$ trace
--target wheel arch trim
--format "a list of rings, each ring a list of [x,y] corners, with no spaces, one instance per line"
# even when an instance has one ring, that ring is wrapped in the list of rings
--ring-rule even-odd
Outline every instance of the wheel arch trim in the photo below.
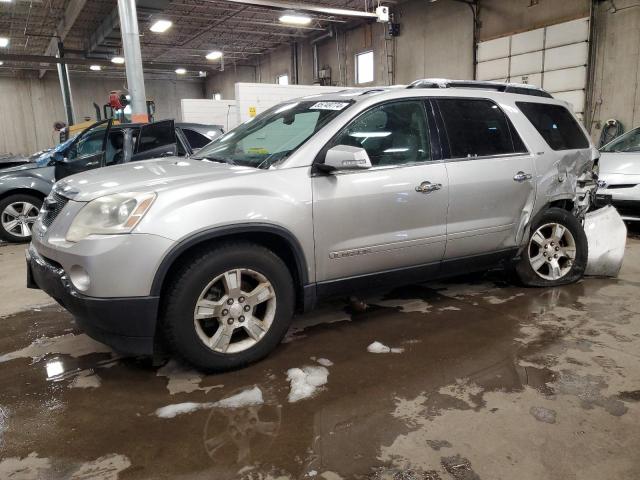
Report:
[[[273,224],[263,223],[248,223],[242,224],[216,227],[196,233],[180,241],[164,256],[157,269],[152,283],[150,295],[160,295],[167,276],[171,268],[179,257],[191,249],[209,241],[240,234],[268,234],[277,236],[287,244],[293,254],[300,283],[299,287],[302,288],[309,283],[308,266],[304,251],[298,240],[289,230]]]

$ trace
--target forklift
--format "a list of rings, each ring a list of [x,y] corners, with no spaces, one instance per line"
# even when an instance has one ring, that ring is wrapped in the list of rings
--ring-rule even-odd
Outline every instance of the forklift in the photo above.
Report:
[[[96,113],[96,121],[112,119],[114,124],[131,123],[131,118],[130,97],[126,92],[119,90],[114,90],[109,93],[109,102],[103,106],[102,111],[94,101],[93,105]],[[60,131],[60,143],[62,143],[78,134],[96,122],[87,117],[84,122],[74,124],[74,125],[63,127]],[[148,121],[153,123],[155,115],[155,102],[152,100],[146,100]]]

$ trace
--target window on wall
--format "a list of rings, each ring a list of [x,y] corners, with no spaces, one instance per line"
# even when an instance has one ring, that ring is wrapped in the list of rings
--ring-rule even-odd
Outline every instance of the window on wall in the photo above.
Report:
[[[373,51],[368,51],[356,55],[356,83],[361,84],[370,83],[374,81],[374,56]]]
[[[280,85],[289,85],[289,76],[286,74],[282,74],[284,75],[279,75],[276,80],[276,83]]]

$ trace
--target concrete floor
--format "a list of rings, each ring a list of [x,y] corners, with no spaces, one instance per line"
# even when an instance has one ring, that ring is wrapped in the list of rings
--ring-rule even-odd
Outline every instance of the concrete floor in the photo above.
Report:
[[[588,278],[575,285],[549,290],[510,287],[498,272],[405,288],[367,299],[370,308],[357,314],[339,302],[326,304],[318,311],[297,319],[285,343],[267,359],[242,371],[206,377],[173,361],[158,370],[142,360],[123,359],[76,330],[69,315],[54,305],[0,318],[0,479],[239,479],[252,480],[314,478],[325,479],[519,479],[640,479],[640,240],[630,238],[623,272],[618,279]],[[43,297],[15,286],[24,273],[11,258],[22,253],[21,247],[0,247],[0,279],[11,288],[8,300],[3,290],[4,311],[41,304]],[[328,382],[308,398],[291,403],[287,369],[306,366],[328,370]],[[214,403],[247,390],[263,399],[252,406],[228,409],[228,402]],[[181,408],[193,411],[162,419],[157,409],[187,402]],[[404,350],[395,353],[369,353],[366,348],[375,341]]]

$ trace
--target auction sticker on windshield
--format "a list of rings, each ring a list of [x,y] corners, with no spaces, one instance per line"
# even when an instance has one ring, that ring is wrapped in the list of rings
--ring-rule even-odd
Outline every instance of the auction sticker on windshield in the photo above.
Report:
[[[347,102],[319,102],[310,107],[311,110],[325,110],[338,111],[342,110],[350,104]]]

